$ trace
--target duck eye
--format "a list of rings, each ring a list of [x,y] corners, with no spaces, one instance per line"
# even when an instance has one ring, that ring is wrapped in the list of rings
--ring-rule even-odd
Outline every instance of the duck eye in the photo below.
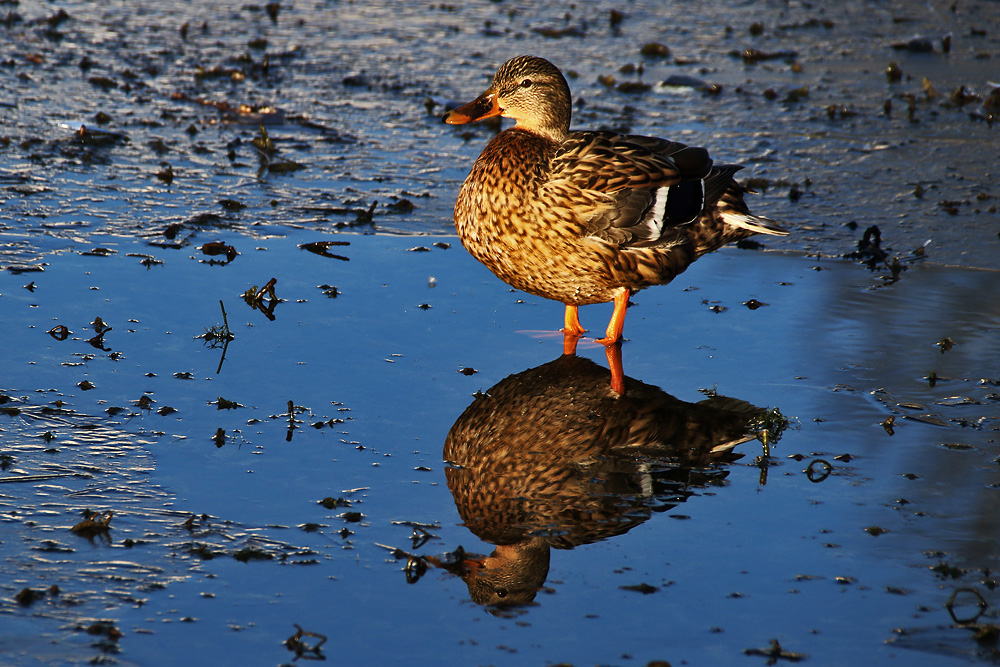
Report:
[[[530,87],[533,83],[531,79],[525,78],[527,79],[522,80],[520,84],[521,88],[526,88]]]

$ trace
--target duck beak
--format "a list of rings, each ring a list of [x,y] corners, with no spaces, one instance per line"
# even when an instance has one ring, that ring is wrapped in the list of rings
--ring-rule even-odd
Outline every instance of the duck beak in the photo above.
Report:
[[[480,572],[484,567],[484,558],[480,558],[476,559],[464,559],[460,564],[464,573],[478,576]]]
[[[443,122],[450,124],[464,124],[477,121],[502,114],[503,110],[499,106],[496,93],[488,91],[475,100],[450,111],[443,116]]]

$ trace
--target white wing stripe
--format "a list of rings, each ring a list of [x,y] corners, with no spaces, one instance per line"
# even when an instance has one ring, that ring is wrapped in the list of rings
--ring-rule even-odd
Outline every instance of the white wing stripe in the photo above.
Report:
[[[669,187],[661,187],[656,190],[656,197],[652,211],[648,220],[648,224],[655,229],[657,233],[654,237],[662,233],[665,210],[669,194]]]

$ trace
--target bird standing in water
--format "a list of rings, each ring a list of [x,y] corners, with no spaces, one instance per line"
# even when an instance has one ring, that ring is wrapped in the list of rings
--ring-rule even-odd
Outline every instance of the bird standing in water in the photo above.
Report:
[[[614,310],[601,343],[610,347],[620,342],[630,295],[648,286],[668,283],[701,255],[754,234],[786,235],[786,231],[770,220],[751,214],[742,196],[747,190],[732,177],[739,165],[714,165],[706,149],[657,138],[600,131],[570,131],[571,97],[568,85],[558,68],[543,58],[521,55],[503,64],[482,96],[445,114],[445,123],[464,124],[499,115],[515,119],[516,124],[493,138],[477,159],[458,196],[455,208],[455,225],[465,248],[501,279],[521,291],[565,303],[564,334],[575,339],[586,331],[579,322],[578,306],[614,301]]]

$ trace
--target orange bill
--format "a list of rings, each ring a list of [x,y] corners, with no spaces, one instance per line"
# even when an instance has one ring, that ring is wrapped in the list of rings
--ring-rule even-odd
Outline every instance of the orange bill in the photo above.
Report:
[[[446,113],[443,118],[444,122],[450,124],[464,124],[477,121],[501,114],[503,110],[499,107],[495,93],[488,92],[473,101],[461,106]]]

